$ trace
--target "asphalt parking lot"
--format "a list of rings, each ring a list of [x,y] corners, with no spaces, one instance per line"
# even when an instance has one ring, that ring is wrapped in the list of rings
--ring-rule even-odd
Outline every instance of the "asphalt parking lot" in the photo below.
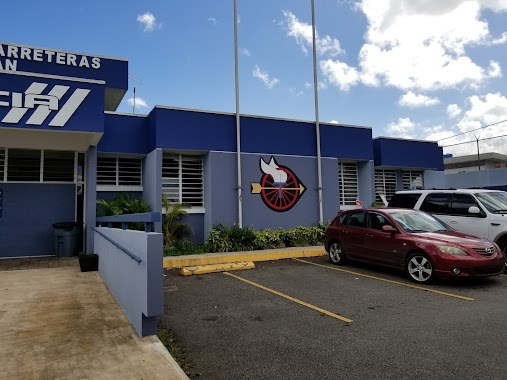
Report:
[[[331,265],[326,257],[257,263],[253,270],[185,277],[179,276],[177,270],[165,270],[166,313],[161,322],[184,348],[190,362],[203,379],[483,379],[507,379],[507,276],[468,281],[442,281],[430,286],[417,286],[409,281],[399,272],[358,264],[341,267]]]

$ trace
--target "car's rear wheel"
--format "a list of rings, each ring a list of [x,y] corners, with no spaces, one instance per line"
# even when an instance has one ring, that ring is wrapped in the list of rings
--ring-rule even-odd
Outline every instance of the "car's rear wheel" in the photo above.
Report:
[[[331,262],[336,265],[341,265],[345,264],[346,260],[346,256],[342,246],[340,242],[336,241],[332,241],[329,246],[329,257]]]
[[[415,252],[410,255],[407,259],[405,265],[405,269],[408,276],[414,282],[422,284],[426,284],[430,283],[434,280],[435,276],[435,272],[434,267],[432,263],[427,255],[421,252]]]

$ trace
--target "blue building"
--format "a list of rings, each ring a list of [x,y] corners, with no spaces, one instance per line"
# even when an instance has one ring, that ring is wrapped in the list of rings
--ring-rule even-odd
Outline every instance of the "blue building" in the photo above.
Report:
[[[53,254],[52,224],[64,221],[75,221],[84,225],[83,251],[93,253],[93,235],[89,228],[96,225],[96,200],[125,192],[141,197],[151,205],[152,211],[162,211],[162,193],[172,202],[186,204],[189,214],[186,221],[192,228],[194,241],[203,241],[214,225],[242,225],[258,229],[314,225],[331,220],[339,209],[367,206],[382,199],[382,193],[388,199],[398,189],[424,186],[424,176],[443,169],[442,151],[435,142],[406,140],[386,137],[373,139],[371,128],[320,122],[320,166],[317,154],[316,122],[289,120],[240,114],[240,154],[237,145],[236,114],[157,106],[147,115],[115,113],[128,88],[128,61],[78,53],[0,43],[0,257],[43,256]],[[322,187],[319,189],[319,165],[322,175]],[[241,186],[238,186],[238,165],[240,165]]]

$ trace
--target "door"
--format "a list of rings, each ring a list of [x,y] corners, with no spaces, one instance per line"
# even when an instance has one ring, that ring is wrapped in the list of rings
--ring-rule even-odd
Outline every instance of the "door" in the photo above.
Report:
[[[450,226],[457,230],[457,231],[473,235],[487,238],[488,236],[490,224],[486,214],[482,208],[471,194],[461,193],[454,193],[452,197],[449,221]],[[478,214],[472,214],[468,211],[470,207],[478,207],[482,211]]]
[[[386,265],[399,266],[400,257],[403,253],[401,242],[398,241],[397,234],[382,231],[382,226],[387,225],[392,226],[395,230],[396,228],[387,217],[380,213],[374,212],[368,212],[368,226],[369,228],[365,235],[365,247],[364,254],[368,256],[364,259]]]
[[[347,255],[352,258],[359,257],[364,249],[364,242],[365,234],[367,230],[366,225],[366,219],[365,212],[361,211],[351,212],[341,227],[340,234],[343,246]]]

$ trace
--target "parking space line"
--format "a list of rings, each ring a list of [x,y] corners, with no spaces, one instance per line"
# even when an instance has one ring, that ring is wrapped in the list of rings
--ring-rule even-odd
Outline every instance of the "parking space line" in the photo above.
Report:
[[[254,286],[274,294],[307,307],[314,310],[331,317],[342,321],[348,323],[354,322],[350,319],[333,313],[326,310],[305,302],[290,296],[269,288],[260,284],[254,282],[233,274],[228,272],[224,272],[224,274]]]
[[[377,280],[386,282],[407,287],[421,290],[446,296],[460,299],[470,301],[474,301],[474,298],[467,297],[445,292],[440,291],[420,286],[408,284],[396,281],[374,276],[369,275],[344,269],[329,266],[311,262],[299,259],[294,258],[293,260],[333,270],[347,273],[359,276]]]

